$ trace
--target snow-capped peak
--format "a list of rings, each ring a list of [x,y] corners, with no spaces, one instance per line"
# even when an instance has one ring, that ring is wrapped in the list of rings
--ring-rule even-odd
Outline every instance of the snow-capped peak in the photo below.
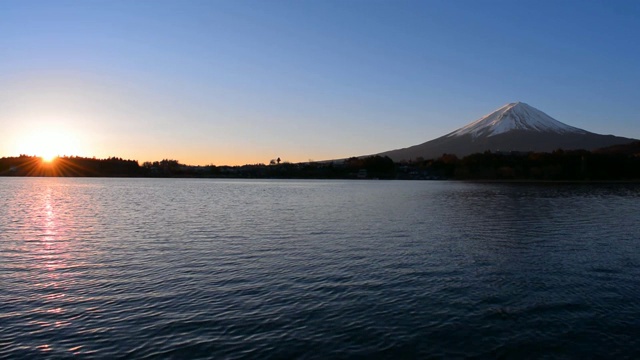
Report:
[[[449,137],[469,134],[475,138],[480,136],[484,136],[488,137],[513,130],[524,130],[542,132],[565,133],[586,133],[586,131],[581,129],[570,126],[554,119],[543,112],[527,104],[520,102],[515,102],[506,105],[491,113],[447,135]]]

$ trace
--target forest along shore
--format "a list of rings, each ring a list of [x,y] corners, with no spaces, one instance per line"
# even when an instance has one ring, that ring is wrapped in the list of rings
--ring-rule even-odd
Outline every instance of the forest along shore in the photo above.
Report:
[[[397,162],[385,156],[354,157],[343,160],[317,162],[265,164],[251,164],[239,166],[218,166],[214,165],[198,166],[182,164],[177,160],[164,160],[140,164],[136,161],[114,157],[102,159],[79,157],[59,157],[47,163],[37,156],[0,157],[0,176],[49,176],[72,177],[172,177],[314,179],[389,179],[412,180],[515,180],[538,181],[633,181],[640,180],[640,141],[628,145],[593,151],[576,150],[572,151],[557,150],[551,153],[521,152],[484,152],[459,158],[455,155],[445,154],[438,158],[425,160],[421,158]]]

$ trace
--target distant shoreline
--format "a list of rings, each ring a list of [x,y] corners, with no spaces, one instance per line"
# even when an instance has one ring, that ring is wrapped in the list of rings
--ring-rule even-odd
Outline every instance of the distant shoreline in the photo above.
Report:
[[[368,179],[391,180],[447,180],[498,183],[640,183],[640,142],[603,151],[574,150],[570,151],[557,150],[551,153],[520,152],[500,153],[485,152],[473,154],[460,158],[449,153],[435,159],[420,159],[396,162],[386,156],[353,157],[338,161],[295,163],[273,161],[269,164],[251,164],[239,166],[194,166],[167,159],[140,164],[136,161],[114,157],[103,159],[76,157],[60,157],[50,161],[45,161],[38,157],[22,155],[18,157],[0,158],[0,176],[77,177],[160,178],[210,178],[233,179],[306,179],[329,180],[333,179],[354,180]]]
[[[477,180],[469,179],[441,179],[435,180],[413,179],[366,179],[344,178],[257,178],[235,177],[206,177],[184,176],[167,176],[163,177],[155,176],[34,176],[4,175],[0,174],[0,178],[33,178],[44,179],[48,178],[63,179],[67,178],[72,179],[148,179],[169,180],[173,179],[222,180],[275,180],[273,181],[282,180],[336,181],[354,181],[352,182],[364,181],[368,182],[375,181],[399,181],[422,182],[447,182],[470,183],[493,184],[555,184],[578,185],[611,184],[636,184],[640,185],[640,179],[618,180],[547,180],[525,179],[481,179]]]

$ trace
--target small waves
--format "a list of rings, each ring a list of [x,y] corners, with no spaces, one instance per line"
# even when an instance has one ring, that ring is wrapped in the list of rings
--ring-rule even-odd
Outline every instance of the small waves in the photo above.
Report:
[[[5,205],[0,210],[0,357],[17,358],[63,357],[206,358],[460,357],[513,358],[637,357],[640,353],[640,300],[639,210],[636,190],[627,185],[586,187],[428,182],[227,181],[114,179],[1,179],[0,197]]]

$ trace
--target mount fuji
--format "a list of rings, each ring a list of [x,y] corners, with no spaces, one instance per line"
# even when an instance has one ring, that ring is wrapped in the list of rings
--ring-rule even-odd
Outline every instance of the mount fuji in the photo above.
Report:
[[[569,150],[583,149],[590,150],[615,145],[630,143],[633,139],[609,135],[597,134],[562,123],[543,112],[527,104],[520,102],[516,102],[505,105],[491,113],[467,125],[441,137],[424,143],[406,148],[384,152],[377,155],[390,157],[393,161],[414,160],[420,157],[427,159],[436,158],[445,154],[454,154],[460,157],[489,150],[493,152],[509,152],[513,151],[526,152],[550,152],[558,149]]]

